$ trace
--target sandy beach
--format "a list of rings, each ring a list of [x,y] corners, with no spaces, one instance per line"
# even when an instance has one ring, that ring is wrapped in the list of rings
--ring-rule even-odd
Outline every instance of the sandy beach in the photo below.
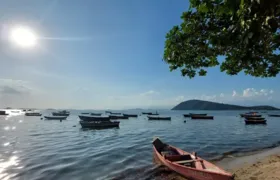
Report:
[[[252,164],[246,165],[240,168],[234,169],[230,172],[233,172],[236,176],[235,175],[235,180],[280,180],[280,154],[278,155],[272,155],[263,159],[262,160]]]

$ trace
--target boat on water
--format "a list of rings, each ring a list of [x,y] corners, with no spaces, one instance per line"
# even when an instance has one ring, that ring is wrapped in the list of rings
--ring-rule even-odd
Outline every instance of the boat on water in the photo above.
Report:
[[[87,112],[82,112],[84,113],[80,113],[86,115],[91,113]]]
[[[111,111],[105,111],[105,113],[111,114]]]
[[[122,113],[115,112],[111,112],[110,114],[115,115],[121,115]]]
[[[189,113],[190,116],[207,116],[207,114],[205,113],[198,114],[196,113]]]
[[[252,119],[248,120],[247,119],[245,120],[244,120],[246,125],[251,124],[266,124],[267,120],[250,120]]]
[[[152,115],[154,113],[150,112],[142,112],[143,115]]]
[[[107,115],[107,117],[99,116],[89,116],[79,115],[80,120],[85,121],[110,121],[110,119]]]
[[[116,119],[129,119],[129,117],[128,116],[116,115],[109,115],[109,117],[111,120]]]
[[[80,121],[80,123],[83,129],[84,128],[97,128],[95,129],[102,128],[110,128],[119,127],[119,123],[121,122],[115,121],[114,122],[108,121]]]
[[[55,116],[68,116],[71,114],[69,112],[65,112],[61,111],[62,112],[53,112],[52,115]]]
[[[101,113],[90,113],[90,115],[95,116],[101,116],[103,114]]]
[[[191,117],[191,115],[189,114],[183,114],[184,117]]]
[[[171,120],[171,117],[167,117],[153,116],[147,116],[148,118],[148,120]]]
[[[0,115],[5,115],[14,116],[23,115],[26,113],[21,109],[14,109],[8,108],[6,109],[0,109]]]
[[[245,117],[246,120],[265,120],[265,118],[263,117]]]
[[[257,114],[251,114],[245,113],[247,114],[240,114],[240,116],[245,118],[248,117],[261,117],[263,115]]]
[[[123,114],[123,116],[130,117],[138,117],[138,115],[136,114]]]
[[[43,117],[47,120],[66,120],[67,116],[45,116]]]
[[[160,139],[156,138],[153,142],[153,150],[155,155],[159,161],[170,169],[178,173],[187,178],[195,180],[233,180],[234,178],[232,174],[207,161],[197,156],[196,153],[192,154],[170,145],[163,143]]]
[[[0,115],[9,115],[6,111],[2,110],[0,110]]]
[[[272,117],[280,117],[280,115],[276,114],[270,114],[267,116]]]
[[[191,119],[200,120],[213,120],[214,118],[214,116],[202,116],[194,115],[196,116],[191,116]]]
[[[26,111],[25,116],[41,116],[42,114],[38,112],[27,112]]]

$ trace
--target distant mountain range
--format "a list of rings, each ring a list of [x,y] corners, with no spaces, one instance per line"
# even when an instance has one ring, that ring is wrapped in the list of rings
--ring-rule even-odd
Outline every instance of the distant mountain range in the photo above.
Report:
[[[279,110],[279,109],[272,106],[263,105],[259,106],[243,106],[226,104],[214,102],[198,100],[190,100],[182,102],[181,103],[175,106],[172,110]]]

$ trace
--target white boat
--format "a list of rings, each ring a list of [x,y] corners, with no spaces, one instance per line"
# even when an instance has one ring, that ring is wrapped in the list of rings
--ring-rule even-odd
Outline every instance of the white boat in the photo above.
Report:
[[[9,116],[14,116],[23,115],[26,113],[22,110],[20,109],[0,109],[1,112],[5,112],[5,114],[7,114]]]

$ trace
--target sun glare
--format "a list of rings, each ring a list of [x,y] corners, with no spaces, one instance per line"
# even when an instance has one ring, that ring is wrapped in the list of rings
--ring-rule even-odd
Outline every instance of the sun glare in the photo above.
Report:
[[[29,48],[34,47],[37,43],[37,39],[36,35],[30,28],[26,27],[16,27],[12,29],[10,35],[10,40],[15,44],[21,47],[25,48]]]

